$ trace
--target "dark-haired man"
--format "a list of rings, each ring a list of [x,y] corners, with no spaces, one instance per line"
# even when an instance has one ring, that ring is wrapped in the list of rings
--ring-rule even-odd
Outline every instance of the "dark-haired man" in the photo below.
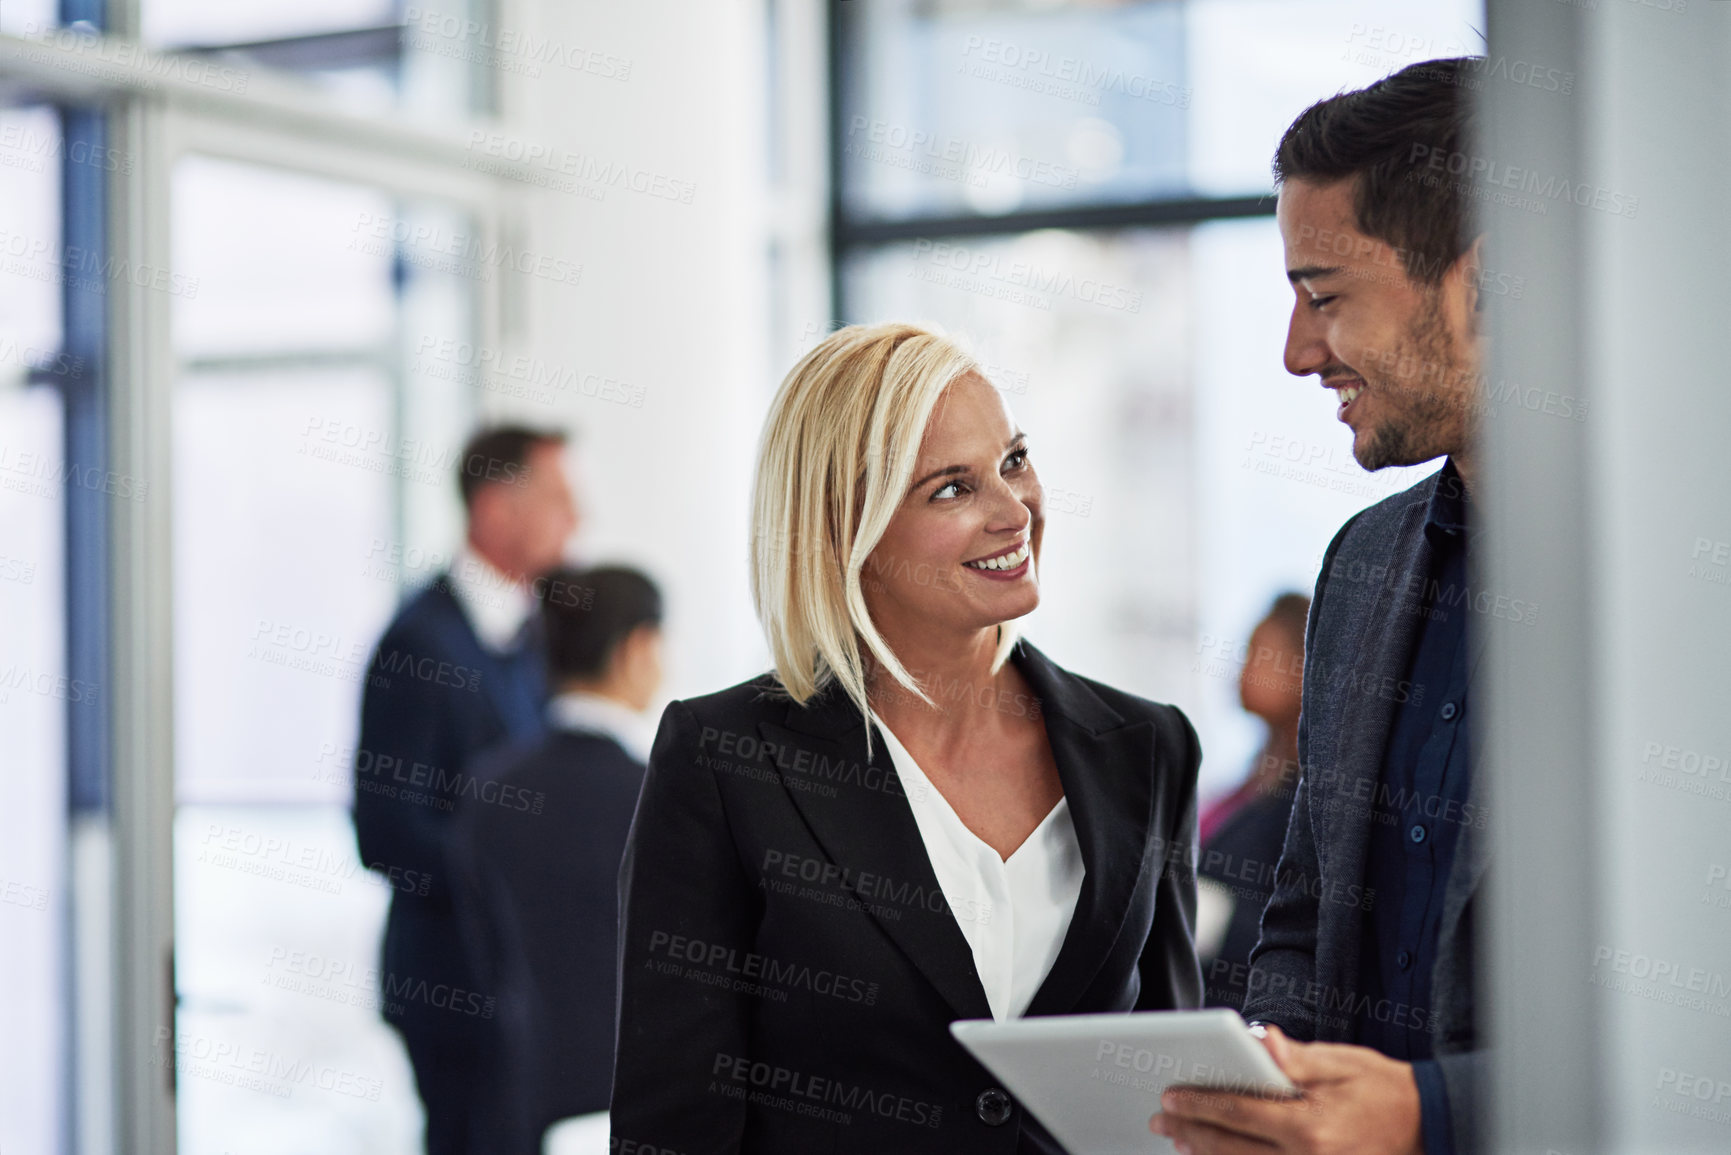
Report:
[[[1482,60],[1429,61],[1309,108],[1287,130],[1276,154],[1277,216],[1295,300],[1285,351],[1285,367],[1334,391],[1359,464],[1370,470],[1447,458],[1439,473],[1349,519],[1326,551],[1310,611],[1299,738],[1301,773],[1276,881],[1253,956],[1244,1017],[1266,1024],[1266,1046],[1305,1093],[1296,1103],[1185,1089],[1167,1092],[1151,1125],[1197,1155],[1250,1151],[1448,1154],[1473,1150],[1484,1059],[1474,1022],[1473,909],[1485,862],[1482,797],[1473,781],[1466,721],[1477,634],[1489,619],[1464,620],[1480,599],[1467,583],[1471,493],[1478,478],[1474,436],[1482,355],[1479,319],[1480,237],[1468,220],[1468,193],[1446,161],[1470,154],[1466,87]]]
[[[619,869],[644,774],[650,734],[643,723],[660,685],[662,600],[651,579],[629,568],[604,567],[583,571],[556,569],[540,584],[549,676],[557,692],[548,708],[549,733],[533,745],[508,749],[488,757],[476,769],[484,786],[458,803],[460,878],[459,912],[483,982],[498,994],[496,1061],[489,1086],[491,1151],[504,1155],[540,1155],[544,1130],[559,1119],[608,1109],[614,1052]]]
[[[492,1010],[466,965],[452,907],[452,869],[447,857],[455,802],[473,782],[471,760],[478,751],[507,740],[531,740],[541,732],[545,689],[540,645],[533,624],[531,582],[558,562],[577,523],[576,508],[562,468],[563,436],[516,426],[483,429],[466,444],[458,463],[458,486],[467,514],[466,542],[449,568],[405,604],[386,630],[371,660],[363,693],[353,814],[361,861],[390,880],[394,888],[384,936],[379,995],[384,1015],[402,1035],[426,1112],[426,1148],[430,1155],[462,1155],[489,1149],[474,1125],[475,1088],[482,1063],[483,1020]]]

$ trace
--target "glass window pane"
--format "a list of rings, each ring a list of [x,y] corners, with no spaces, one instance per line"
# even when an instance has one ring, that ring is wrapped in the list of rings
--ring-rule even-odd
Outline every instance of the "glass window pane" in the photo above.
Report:
[[[1155,0],[1085,4],[1068,0],[884,0],[838,7],[844,41],[838,76],[843,110],[838,139],[845,211],[855,220],[980,215],[1180,197],[1256,195],[1270,190],[1269,160],[1285,126],[1310,103],[1344,88],[1360,87],[1417,60],[1482,51],[1483,6],[1480,0]]]
[[[1308,106],[1339,91],[1360,88],[1419,60],[1484,52],[1482,0],[1215,0],[1186,0],[1187,56],[1193,94],[1189,112],[1190,188],[1201,195],[1239,195],[1269,190],[1271,157],[1288,124]]]
[[[1182,5],[1167,2],[1089,7],[936,2],[888,1],[836,7],[850,48],[842,54],[840,150],[847,210],[858,219],[1000,213],[1066,204],[1135,201],[1183,188],[1188,84],[1185,73]]]
[[[397,1039],[378,1018],[377,942],[390,892],[382,880],[359,864],[346,812],[336,807],[183,805],[177,809],[174,831],[176,909],[178,1149],[184,1155],[223,1155],[242,1150],[259,1155],[414,1155],[420,1151],[421,1116],[409,1066]]]
[[[58,0],[9,0],[0,6],[0,32],[11,35],[34,36],[58,23]]]
[[[630,63],[549,37],[527,25],[500,24],[491,0],[441,0],[437,5],[399,5],[392,0],[313,0],[308,4],[269,0],[229,3],[218,0],[143,0],[142,39],[166,50],[209,56],[220,70],[213,81],[226,91],[244,87],[257,72],[289,73],[312,82],[345,108],[381,111],[398,105],[431,116],[487,111],[492,107],[494,87],[500,74],[532,78],[562,67],[627,76]]]
[[[202,358],[261,352],[360,350],[381,348],[393,333],[392,246],[389,230],[381,240],[379,226],[395,220],[391,199],[372,190],[230,162],[191,157],[176,166],[173,183],[174,272],[181,290],[175,297],[176,348],[183,357]]]
[[[348,806],[366,661],[405,589],[429,581],[457,545],[456,458],[480,389],[411,357],[431,346],[472,349],[477,290],[509,269],[451,254],[476,238],[469,216],[444,204],[398,202],[374,190],[239,164],[189,158],[174,173],[175,267],[199,287],[174,297],[174,343],[181,370],[174,392],[175,896],[180,1150],[407,1155],[420,1148],[421,1112],[401,1042],[380,1017],[379,943],[390,890],[358,861]],[[201,1053],[244,1054],[264,1068],[238,1080],[200,1060]]]
[[[370,648],[396,604],[396,583],[370,577],[360,559],[394,535],[391,466],[404,463],[393,453],[390,382],[373,371],[203,374],[181,384],[175,402],[177,796],[183,801],[282,801],[348,803],[347,768],[337,751],[351,749],[358,720],[358,691]]]
[[[63,1029],[66,1000],[63,930],[68,913],[66,875],[68,826],[65,740],[68,704],[106,690],[66,678],[63,548],[65,465],[62,454],[60,396],[48,387],[0,393],[0,623],[0,734],[4,734],[5,756],[0,762],[0,944],[0,1036],[9,1042],[0,1054],[0,1151],[51,1151],[60,1150],[62,1074],[67,1058]],[[0,344],[17,341],[0,315]]]
[[[151,44],[180,45],[204,45],[241,43],[309,35],[394,23],[394,0],[248,0],[243,4],[227,0],[142,0],[142,39]]]
[[[0,233],[0,669],[0,978],[0,1132],[0,1151],[61,1151],[65,1120],[63,1075],[69,1066],[66,928],[69,924],[67,738],[70,711],[108,689],[69,679],[66,655],[65,530],[67,484],[104,484],[104,476],[73,469],[64,456],[63,401],[57,389],[80,364],[61,355],[60,167],[63,143],[55,115],[47,109],[0,109],[0,203],[7,207]],[[10,3],[3,29],[15,32]]]
[[[47,363],[58,350],[61,337],[61,287],[68,270],[60,230],[60,170],[64,147],[57,116],[48,108],[0,109],[0,203],[5,206],[4,220],[0,220],[0,331],[10,343],[0,349],[0,380],[14,380],[30,363]]]

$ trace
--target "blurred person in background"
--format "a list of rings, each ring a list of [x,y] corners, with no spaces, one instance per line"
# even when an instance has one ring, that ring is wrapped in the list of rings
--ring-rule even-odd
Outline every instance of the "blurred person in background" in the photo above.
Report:
[[[611,1110],[612,1150],[673,1150],[685,1155],[800,1155],[833,1150],[934,1155],[1061,1150],[948,1032],[955,1019],[1198,1007],[1202,983],[1192,941],[1198,740],[1183,713],[1067,672],[1017,635],[1014,622],[1037,607],[1044,497],[1022,433],[977,364],[949,340],[909,324],[846,327],[820,343],[789,373],[772,404],[759,450],[753,517],[753,591],[775,670],[723,692],[670,704],[663,716],[621,873],[620,1032]],[[803,1110],[777,1092],[793,1078],[804,1088]]]
[[[607,1110],[614,1056],[619,868],[649,753],[644,713],[655,699],[662,677],[662,598],[653,581],[631,568],[603,567],[586,570],[554,569],[541,584],[540,601],[547,651],[547,670],[555,695],[547,708],[548,733],[533,745],[508,748],[481,758],[475,774],[484,785],[458,803],[459,913],[484,989],[498,996],[489,1098],[488,1150],[503,1155],[540,1155],[545,1128],[563,1118]]]
[[[533,581],[558,563],[579,519],[562,464],[563,434],[504,425],[478,431],[459,455],[457,483],[466,512],[466,540],[450,567],[406,603],[385,631],[371,659],[362,698],[353,817],[361,860],[394,887],[382,944],[380,996],[384,1016],[402,1035],[425,1112],[428,1155],[467,1155],[489,1149],[473,1122],[488,1008],[466,961],[452,905],[453,870],[448,856],[456,800],[476,787],[472,763],[477,752],[505,741],[532,741],[542,733],[546,695],[542,647],[534,612]]]
[[[1272,891],[1298,777],[1298,724],[1301,699],[1304,634],[1311,599],[1297,592],[1279,595],[1251,635],[1238,684],[1242,707],[1266,726],[1265,740],[1245,780],[1231,792],[1204,807],[1199,825],[1199,952],[1202,956],[1206,1005],[1242,1009],[1250,954],[1257,940],[1262,911]],[[1203,928],[1218,928],[1212,942],[1203,942]]]

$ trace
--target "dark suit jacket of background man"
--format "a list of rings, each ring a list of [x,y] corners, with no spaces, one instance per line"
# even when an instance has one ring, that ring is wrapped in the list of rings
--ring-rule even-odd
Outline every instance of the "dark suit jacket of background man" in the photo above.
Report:
[[[491,1012],[466,960],[452,906],[453,867],[447,858],[457,798],[473,788],[471,761],[480,750],[509,741],[532,741],[541,731],[545,692],[544,662],[532,628],[518,651],[500,656],[482,646],[445,574],[441,576],[407,602],[386,630],[374,654],[363,693],[353,815],[362,863],[385,874],[394,887],[383,943],[379,993],[385,1016],[403,1035],[429,1115],[429,1149],[450,1150],[435,1127],[452,1129],[446,1113],[466,1110],[480,1056],[483,1017]]]
[[[620,1033],[611,1116],[614,1150],[667,1149],[686,1155],[807,1155],[817,1151],[890,1155],[1058,1155],[1058,1146],[948,1032],[951,1021],[993,1017],[968,941],[946,900],[880,731],[869,752],[862,713],[834,684],[801,707],[767,675],[727,690],[671,704],[663,716],[621,874]],[[1198,1008],[1202,984],[1194,950],[1196,798],[1200,745],[1183,713],[1071,674],[1023,640],[1011,655],[1032,690],[1032,701],[989,701],[999,709],[1033,711],[1044,721],[1085,865],[1083,888],[1060,950],[1026,1015]]]
[[[458,908],[484,989],[498,992],[498,1012],[491,1024],[500,1045],[489,1090],[490,1150],[506,1155],[540,1155],[542,1132],[557,1119],[607,1110],[614,1060],[619,871],[645,768],[610,735],[561,727],[558,720],[538,745],[506,749],[480,759],[475,774],[487,784],[477,797],[464,796],[457,809],[462,870]]]
[[[1302,770],[1273,895],[1264,913],[1243,1017],[1273,1023],[1300,1040],[1352,1042],[1365,898],[1366,846],[1387,740],[1412,650],[1433,554],[1423,528],[1440,473],[1367,509],[1348,521],[1329,546],[1317,581],[1306,636],[1303,698],[1298,740]],[[1478,1092],[1488,1059],[1478,1047],[1474,1021],[1472,903],[1486,866],[1489,835],[1476,822],[1463,827],[1447,884],[1429,1009],[1435,1053],[1446,1086],[1457,1151],[1474,1151]],[[1482,774],[1473,775],[1468,803],[1482,815],[1486,798]]]

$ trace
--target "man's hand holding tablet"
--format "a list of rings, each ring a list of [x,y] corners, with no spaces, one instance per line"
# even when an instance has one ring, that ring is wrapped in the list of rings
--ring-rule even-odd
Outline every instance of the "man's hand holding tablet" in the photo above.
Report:
[[[1287,1038],[1276,1026],[1258,1027],[1264,1047],[1282,1072],[1303,1091],[1300,1098],[1278,1099],[1194,1086],[1171,1086],[1161,1095],[1161,1111],[1148,1120],[1151,1131],[1171,1139],[1180,1155],[1267,1155],[1274,1152],[1310,1155],[1422,1155],[1419,1096],[1411,1065],[1388,1058],[1367,1047],[1326,1043],[1304,1043]]]
[[[1050,1133],[1074,1155],[1142,1155],[1171,1149],[1149,1133],[1149,1111],[1158,1105],[1161,1092],[1176,1086],[1213,1088],[1235,1102],[1256,1102],[1260,1096],[1296,1096],[1299,1091],[1231,1009],[1035,1017],[1001,1021],[979,1020],[951,1023],[952,1033]]]

